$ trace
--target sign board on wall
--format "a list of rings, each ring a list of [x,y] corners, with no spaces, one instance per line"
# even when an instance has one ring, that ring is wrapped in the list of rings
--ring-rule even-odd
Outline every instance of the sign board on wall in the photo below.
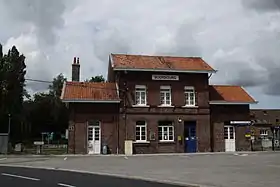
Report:
[[[178,81],[179,80],[179,76],[177,75],[152,75],[152,80],[167,80],[171,81],[169,80],[174,81]]]

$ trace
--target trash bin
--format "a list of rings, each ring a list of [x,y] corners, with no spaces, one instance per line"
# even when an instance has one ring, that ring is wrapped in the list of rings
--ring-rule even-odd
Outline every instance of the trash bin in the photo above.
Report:
[[[103,145],[102,150],[102,154],[106,155],[107,153],[108,147],[105,143],[105,145]]]

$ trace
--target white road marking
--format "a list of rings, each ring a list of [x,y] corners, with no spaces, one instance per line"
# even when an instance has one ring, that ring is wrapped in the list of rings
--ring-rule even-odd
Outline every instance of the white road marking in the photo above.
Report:
[[[59,186],[70,187],[75,187],[75,186],[67,184],[62,183],[58,183]]]
[[[6,158],[0,158],[0,161],[8,159]]]
[[[40,179],[28,177],[17,175],[10,174],[6,173],[2,173],[1,175],[6,176],[18,178],[30,180],[37,181],[41,180]]]

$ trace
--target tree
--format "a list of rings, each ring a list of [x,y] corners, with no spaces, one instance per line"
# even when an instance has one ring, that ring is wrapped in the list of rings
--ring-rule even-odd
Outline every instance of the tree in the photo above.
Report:
[[[49,87],[50,91],[50,95],[51,94],[57,97],[60,97],[61,95],[64,82],[67,80],[63,75],[64,74],[60,74],[55,78],[54,78],[52,83]]]
[[[104,79],[103,75],[99,75],[97,76],[91,77],[91,79],[85,81],[88,82],[105,82],[105,77]]]
[[[16,126],[19,123],[22,116],[23,103],[23,99],[25,91],[24,89],[25,85],[25,78],[26,70],[25,59],[24,55],[19,53],[15,46],[10,49],[7,54],[3,54],[2,45],[0,45],[0,89],[1,87],[0,96],[1,105],[0,116],[0,123],[7,127],[7,115],[11,113],[12,119],[12,128]]]
[[[68,126],[68,111],[66,107],[62,102],[60,98],[64,81],[67,79],[61,74],[60,74],[54,78],[51,85],[49,87],[49,93],[39,93],[35,94],[33,98],[25,102],[25,124],[32,126],[32,133],[31,137],[37,139],[41,137],[41,132],[53,132],[60,133],[65,132],[65,130]]]

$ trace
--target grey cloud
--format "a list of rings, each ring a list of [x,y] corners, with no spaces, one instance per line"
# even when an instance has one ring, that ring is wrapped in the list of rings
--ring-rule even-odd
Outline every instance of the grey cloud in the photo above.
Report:
[[[62,15],[64,11],[65,7],[63,0],[19,0],[21,1],[15,0],[2,0],[2,2],[7,9],[8,16],[14,18],[14,20],[22,21],[28,23],[34,24],[35,28],[39,41],[43,45],[50,45],[54,44],[56,37],[55,33],[55,29],[58,29],[63,26],[64,22]]]
[[[274,10],[279,11],[280,9],[280,0],[242,0],[243,5],[247,8],[251,8],[256,10],[265,11],[269,11]]]
[[[195,36],[198,30],[200,21],[203,21],[199,19],[195,19],[194,21],[187,21],[179,27],[179,28],[175,34],[173,42],[175,43],[171,44],[168,44],[168,46],[158,46],[157,51],[157,53],[166,55],[183,56],[201,56],[202,54],[201,49],[199,45],[196,40]]]

